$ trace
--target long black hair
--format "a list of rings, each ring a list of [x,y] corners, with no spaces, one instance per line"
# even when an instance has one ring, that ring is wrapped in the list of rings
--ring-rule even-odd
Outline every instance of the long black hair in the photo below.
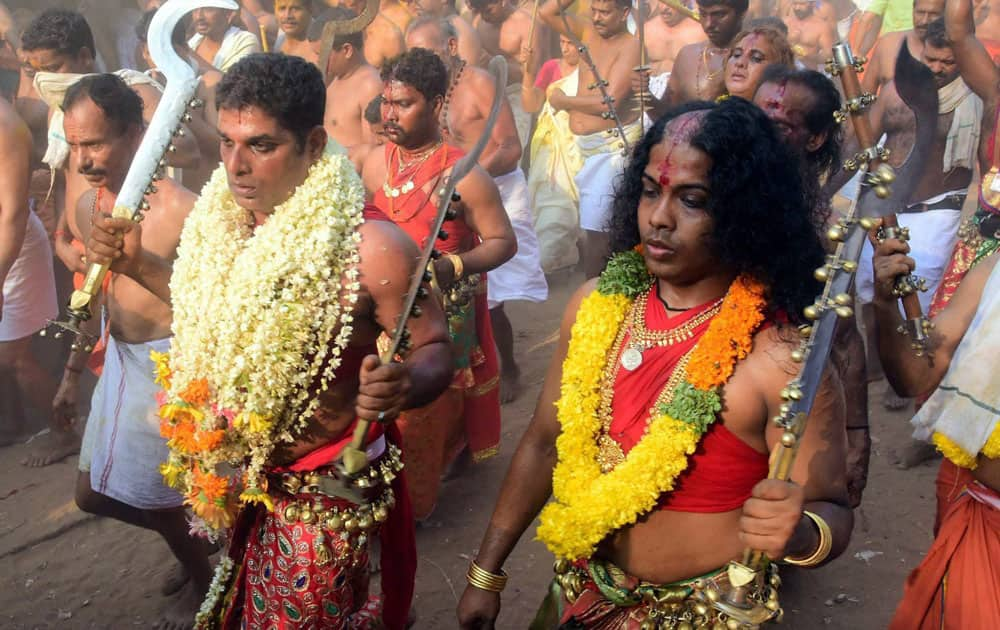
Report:
[[[690,145],[704,152],[713,160],[709,172],[710,195],[707,210],[714,222],[711,244],[721,263],[750,275],[768,287],[768,302],[772,311],[782,311],[793,321],[800,321],[803,308],[814,301],[822,286],[813,278],[813,271],[824,263],[824,251],[819,237],[820,217],[807,201],[797,160],[781,141],[768,117],[752,103],[736,96],[718,103],[690,102],[672,110],[659,119],[636,146],[623,176],[617,184],[610,223],[610,246],[612,253],[630,250],[640,242],[637,208],[642,194],[642,175],[648,165],[651,148],[663,140],[667,123],[683,113],[704,110],[700,125],[691,138]]]

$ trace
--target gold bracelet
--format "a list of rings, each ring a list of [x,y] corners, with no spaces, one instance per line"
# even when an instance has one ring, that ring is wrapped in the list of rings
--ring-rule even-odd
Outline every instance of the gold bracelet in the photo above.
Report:
[[[460,256],[455,254],[449,254],[446,256],[453,266],[453,280],[457,281],[463,277],[464,269],[464,264]]]
[[[810,556],[799,558],[795,558],[787,556],[782,560],[786,563],[797,566],[806,567],[813,567],[823,562],[830,554],[832,547],[833,539],[831,529],[825,520],[813,512],[807,511],[802,512],[806,516],[815,524],[819,531],[820,539],[817,549]]]
[[[502,570],[497,574],[486,571],[477,565],[475,561],[472,561],[467,572],[467,581],[472,586],[487,591],[499,593],[505,588],[508,578],[507,574]]]

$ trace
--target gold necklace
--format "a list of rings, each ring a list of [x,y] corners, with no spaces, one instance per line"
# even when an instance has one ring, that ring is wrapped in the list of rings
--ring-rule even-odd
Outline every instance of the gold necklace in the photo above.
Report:
[[[392,172],[392,157],[391,155],[387,165],[386,177],[383,185],[383,191],[387,198],[392,199],[397,198],[403,194],[407,194],[415,189],[414,179],[421,165],[425,162],[442,146],[443,142],[439,141],[432,147],[414,157],[410,161],[404,164],[398,145],[393,152],[397,159],[396,173]],[[412,172],[406,181],[398,187],[391,186],[389,182],[395,179],[412,168]]]
[[[707,42],[702,52],[701,59],[696,74],[696,91],[699,97],[703,96],[702,78],[702,69],[705,69],[705,83],[711,83],[725,70],[725,63],[723,63],[723,67],[714,72],[710,72],[708,68],[709,54],[711,48]],[[728,49],[717,49],[720,54],[728,53]]]
[[[628,347],[622,352],[619,363],[628,371],[633,371],[642,365],[644,351],[653,347],[661,347],[670,346],[691,339],[696,328],[713,317],[719,312],[723,300],[721,297],[704,311],[675,328],[661,331],[650,331],[645,326],[645,311],[647,306],[649,291],[636,298],[629,316],[627,324],[623,329],[628,330],[630,339]]]

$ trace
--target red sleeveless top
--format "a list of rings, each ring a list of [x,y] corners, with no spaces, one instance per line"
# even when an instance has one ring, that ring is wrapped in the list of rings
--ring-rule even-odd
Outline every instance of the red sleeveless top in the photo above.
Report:
[[[724,512],[739,508],[750,497],[752,488],[768,475],[768,454],[758,452],[729,431],[721,420],[713,424],[703,437],[695,453],[688,457],[689,466],[677,479],[673,490],[664,495],[658,507],[666,510],[709,513]],[[645,433],[650,413],[679,363],[694,347],[710,325],[710,318],[692,327],[690,338],[664,347],[654,347],[643,350],[641,365],[632,372],[620,367],[615,380],[610,436],[619,443],[626,454],[640,441]],[[698,306],[680,314],[670,315],[653,289],[649,294],[645,311],[645,328],[650,331],[670,331],[689,324],[713,306],[715,301]],[[622,352],[629,347],[631,335],[626,335],[615,361],[619,361]]]

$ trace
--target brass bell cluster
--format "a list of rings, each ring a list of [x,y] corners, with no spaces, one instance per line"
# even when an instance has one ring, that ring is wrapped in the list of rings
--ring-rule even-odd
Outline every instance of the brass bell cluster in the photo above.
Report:
[[[826,67],[827,73],[834,77],[840,76],[844,69],[836,59],[831,58],[826,61]],[[856,73],[862,73],[867,62],[866,57],[860,56],[854,57],[853,54],[850,58],[850,62],[853,68]]]
[[[931,333],[934,328],[934,323],[925,315],[918,318],[910,319],[905,320],[897,329],[898,333],[910,338],[911,342],[911,348],[919,358],[927,354],[930,343],[930,337]]]
[[[882,146],[873,146],[859,152],[853,157],[846,160],[843,165],[845,169],[852,172],[864,167],[870,162],[877,160],[884,164],[890,155],[890,151]],[[865,179],[870,185],[872,177],[878,176],[878,172],[881,170],[881,164],[872,175]]]
[[[837,123],[843,123],[852,115],[861,113],[868,109],[877,99],[876,95],[869,93],[864,93],[859,96],[846,101],[844,107],[834,112],[833,116]]]
[[[472,274],[461,279],[452,285],[447,291],[444,297],[444,307],[446,315],[450,319],[463,316],[479,291],[479,286],[481,282],[480,278],[478,274]]]

